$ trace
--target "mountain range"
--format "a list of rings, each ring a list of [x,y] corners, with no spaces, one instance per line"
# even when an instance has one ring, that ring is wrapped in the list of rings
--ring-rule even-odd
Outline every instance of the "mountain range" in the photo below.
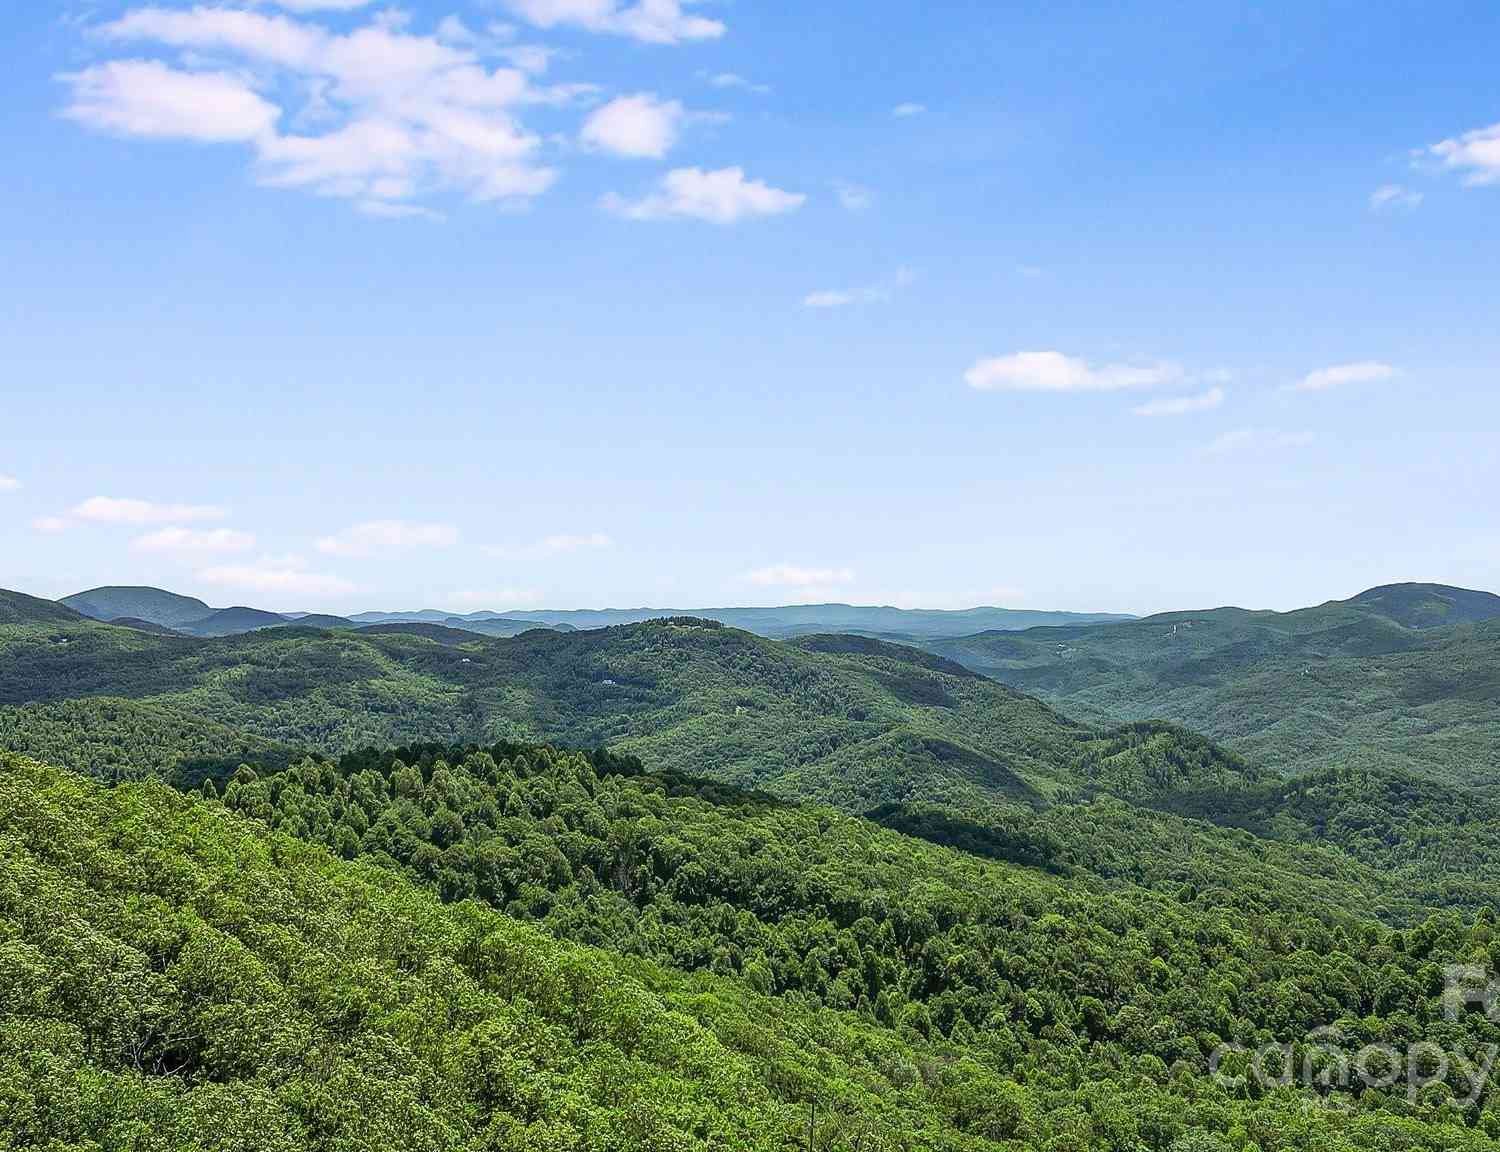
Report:
[[[1493,597],[1436,586],[1400,586],[1288,614],[1220,610],[901,643],[846,631],[774,639],[696,616],[488,636],[432,619],[372,624],[225,609],[222,636],[188,603],[174,628],[136,616],[105,623],[48,600],[0,591],[0,1144],[125,1147],[147,1130],[181,1147],[757,1149],[1230,1152],[1249,1150],[1484,1152],[1500,1137],[1500,1097],[1472,1090],[1454,1064],[1416,1066],[1420,1091],[1362,1091],[1336,1080],[1235,1090],[1214,1073],[1259,1047],[1434,1042],[1472,1053],[1500,1041],[1500,1027],[1483,1012],[1451,1013],[1442,973],[1495,961],[1500,849],[1495,680],[1500,623]],[[1224,741],[1161,718],[1177,709],[1230,729]]]
[[[1046,628],[916,643],[967,668],[1048,701],[1073,717],[1096,723],[1118,723],[1147,718],[1161,718],[1202,731],[1267,768],[1293,773],[1333,765],[1404,769],[1500,789],[1500,595],[1430,584],[1403,584],[1373,588],[1350,599],[1285,613],[1247,611],[1234,608],[1164,614],[1126,623],[1074,628]]]
[[[330,628],[417,623],[430,624],[492,636],[512,636],[536,627],[562,631],[593,629],[674,617],[708,618],[763,636],[782,638],[825,632],[840,632],[904,639],[958,637],[983,631],[1114,622],[1132,619],[1122,614],[1027,611],[984,607],[954,611],[864,607],[839,604],[799,605],[774,608],[626,609],[450,613],[434,610],[399,612],[368,611],[340,617],[302,613],[270,613],[243,607],[215,610],[200,600],[149,587],[101,587],[63,598],[61,603],[100,621],[140,621],[195,635],[218,636],[292,624]]]

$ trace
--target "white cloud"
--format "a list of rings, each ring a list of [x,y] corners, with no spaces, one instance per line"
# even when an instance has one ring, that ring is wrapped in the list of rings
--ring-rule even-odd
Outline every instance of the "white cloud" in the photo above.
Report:
[[[33,520],[32,526],[35,531],[44,535],[59,535],[67,531],[70,526],[69,521],[62,517],[44,516]]]
[[[543,29],[564,25],[578,27],[592,32],[619,35],[650,43],[675,44],[685,40],[715,39],[723,35],[726,29],[722,22],[685,13],[682,0],[639,0],[634,5],[616,0],[508,0],[508,6],[523,19]]]
[[[370,216],[391,217],[429,214],[421,208],[435,196],[459,195],[473,202],[527,202],[552,186],[557,173],[540,161],[542,138],[523,127],[517,113],[536,104],[569,104],[590,86],[537,87],[524,67],[491,67],[484,58],[519,51],[487,40],[455,38],[457,23],[430,37],[409,33],[401,20],[378,14],[342,34],[310,21],[244,8],[199,7],[180,9],[140,7],[97,29],[100,40],[110,44],[148,45],[180,55],[175,66],[156,60],[117,60],[58,77],[71,90],[64,116],[121,135],[249,144],[260,183],[352,201]],[[217,71],[199,66],[213,60]]]
[[[779,564],[755,570],[746,574],[744,580],[757,586],[792,588],[827,587],[852,584],[855,580],[855,574],[850,568],[808,568],[787,564]]]
[[[1248,450],[1259,451],[1296,449],[1310,446],[1314,441],[1313,433],[1305,431],[1288,431],[1270,428],[1242,427],[1222,434],[1203,446],[1203,453],[1210,455],[1227,455],[1235,452]]]
[[[1307,392],[1324,391],[1345,385],[1376,382],[1388,380],[1396,376],[1397,370],[1389,364],[1377,361],[1363,361],[1344,364],[1312,372],[1292,386],[1292,390]]]
[[[1461,136],[1443,141],[1429,149],[1430,153],[1440,159],[1446,167],[1464,173],[1464,182],[1470,186],[1500,183],[1500,122],[1488,127],[1468,132]]]
[[[544,558],[581,552],[605,550],[614,547],[614,541],[609,535],[602,533],[558,534],[546,537],[529,545],[513,548],[509,547],[489,546],[482,549],[486,554],[496,557],[539,557]]]
[[[11,492],[19,490],[22,486],[19,480],[15,477],[4,473],[0,473],[0,492]]]
[[[255,141],[271,135],[281,111],[257,94],[243,78],[222,72],[183,72],[149,60],[120,60],[99,65],[59,77],[72,86],[72,101],[63,116],[118,135],[182,139],[214,143]]]
[[[197,573],[197,579],[209,585],[267,593],[284,593],[311,596],[340,596],[356,591],[356,585],[341,577],[329,573],[308,570],[302,557],[294,556],[268,556],[249,564],[210,567]]]
[[[800,208],[807,198],[803,195],[780,190],[757,180],[747,180],[741,167],[733,167],[711,171],[694,168],[674,169],[663,177],[656,191],[639,200],[628,201],[612,195],[604,198],[605,209],[628,219],[649,220],[688,218],[727,224],[746,218],[784,214]]]
[[[580,136],[585,147],[606,151],[621,156],[639,158],[661,158],[675,144],[684,112],[683,106],[677,101],[664,101],[648,92],[614,99],[592,112],[584,123]]]
[[[278,6],[294,12],[303,13],[322,11],[345,12],[353,11],[367,6],[372,0],[273,0]]]
[[[712,86],[719,89],[738,89],[763,94],[770,92],[769,86],[752,82],[737,73],[729,72],[699,73]]]
[[[548,70],[554,54],[552,49],[540,45],[526,44],[509,46],[497,50],[497,54],[504,58],[515,67],[529,74],[539,76]],[[580,92],[592,89],[591,84],[576,88]]]
[[[913,102],[907,102],[896,105],[892,110],[892,116],[896,118],[909,118],[919,116],[925,113],[927,109],[925,105]]]
[[[1064,393],[1075,392],[1102,392],[1162,386],[1182,380],[1182,371],[1172,364],[1134,365],[1121,364],[1094,366],[1082,359],[1068,356],[1056,351],[1019,352],[1008,356],[980,360],[968,370],[964,379],[973,389],[985,391],[1038,392]]]
[[[452,524],[411,522],[398,520],[364,522],[335,535],[320,539],[317,543],[317,550],[328,555],[362,558],[415,549],[452,547],[458,540],[458,530]]]
[[[1369,204],[1372,210],[1379,211],[1412,210],[1419,206],[1424,198],[1422,193],[1398,184],[1386,184],[1376,189],[1369,198]]]
[[[139,525],[164,524],[224,519],[229,514],[225,508],[210,505],[160,504],[137,499],[123,498],[93,497],[75,506],[68,514],[73,519],[96,523]]]
[[[853,294],[847,292],[832,290],[812,292],[803,298],[803,306],[814,309],[829,309],[842,307],[853,303],[855,298]]]
[[[1140,416],[1172,416],[1189,414],[1213,410],[1222,407],[1227,397],[1226,390],[1221,387],[1214,387],[1204,392],[1191,395],[1163,398],[1151,401],[1136,407],[1131,411]]]
[[[844,307],[857,303],[883,303],[891,301],[899,291],[909,286],[915,280],[915,274],[910,268],[900,268],[891,278],[868,285],[855,290],[823,290],[812,292],[803,298],[803,306],[812,309],[826,310]]]
[[[186,555],[245,552],[255,549],[256,539],[253,534],[229,529],[195,530],[178,527],[168,527],[137,538],[130,547],[138,552]]]

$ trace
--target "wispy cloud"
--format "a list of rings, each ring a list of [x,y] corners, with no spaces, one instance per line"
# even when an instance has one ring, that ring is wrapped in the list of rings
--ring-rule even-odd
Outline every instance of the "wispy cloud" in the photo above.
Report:
[[[744,578],[748,583],[764,587],[793,588],[828,587],[852,584],[856,578],[854,571],[846,567],[814,568],[785,564],[778,564],[747,572]]]
[[[1420,206],[1424,198],[1423,193],[1398,184],[1385,184],[1376,189],[1369,197],[1369,206],[1374,211],[1387,211],[1412,210]]]
[[[1147,402],[1132,409],[1135,415],[1147,417],[1185,415],[1213,410],[1223,406],[1227,398],[1227,391],[1221,387],[1215,387],[1203,392],[1184,396],[1165,397]]]
[[[220,520],[228,516],[227,509],[213,505],[199,505],[180,503],[156,503],[140,499],[105,497],[100,496],[88,499],[73,507],[68,514],[69,519],[92,523],[134,525],[138,526]]]
[[[373,0],[272,0],[272,2],[283,8],[294,12],[303,13],[324,11],[341,12],[353,11],[367,6]]]
[[[760,94],[770,93],[770,86],[752,82],[738,73],[730,72],[720,72],[716,73],[700,72],[700,77],[713,87],[723,90],[739,89]]]
[[[695,168],[673,169],[662,178],[656,190],[637,200],[628,200],[611,194],[603,200],[604,209],[627,219],[640,220],[693,219],[722,224],[734,223],[744,219],[779,215],[795,211],[805,203],[805,195],[781,190],[758,180],[747,179],[742,168],[733,167],[711,171]]]
[[[32,522],[32,527],[38,534],[53,536],[65,533],[71,525],[69,521],[63,517],[49,516],[37,517]]]
[[[317,541],[318,552],[340,557],[363,558],[419,549],[433,549],[450,547],[457,543],[459,532],[454,525],[442,523],[424,523],[399,520],[382,520],[362,523]]]
[[[978,361],[965,374],[966,383],[976,390],[989,391],[1063,393],[1112,391],[1158,387],[1179,382],[1183,379],[1183,370],[1169,363],[1139,365],[1125,364],[1092,365],[1085,360],[1055,351],[1019,352]]]
[[[915,274],[911,269],[901,268],[890,278],[852,290],[821,290],[810,293],[802,299],[803,307],[822,310],[839,308],[858,303],[880,303],[889,302],[903,289],[909,286],[915,279]]]
[[[823,290],[810,293],[803,298],[804,307],[815,309],[832,309],[842,307],[853,303],[856,298],[852,293],[835,290]]]
[[[1207,455],[1220,456],[1248,450],[1260,451],[1296,449],[1310,446],[1316,440],[1312,433],[1305,431],[1290,431],[1272,428],[1242,427],[1224,433],[1203,445],[1202,451]]]
[[[1428,149],[1429,153],[1441,161],[1444,166],[1463,174],[1465,184],[1473,186],[1500,183],[1500,122],[1441,142]]]
[[[608,550],[614,546],[614,540],[606,533],[587,533],[583,534],[555,534],[529,544],[515,547],[487,546],[483,550],[486,554],[496,557],[523,557],[546,558],[583,552]]]
[[[892,116],[899,119],[908,118],[919,116],[927,112],[927,108],[924,104],[913,102],[906,102],[896,105],[892,110]]]
[[[676,142],[684,115],[683,106],[677,101],[663,100],[648,92],[614,99],[592,112],[584,123],[580,138],[585,147],[631,158],[659,158],[665,155]]]
[[[181,527],[169,527],[136,538],[131,545],[132,550],[145,553],[188,555],[247,552],[255,549],[256,537],[251,533],[227,529],[194,530]]]
[[[623,36],[649,43],[674,44],[684,41],[717,39],[727,31],[722,22],[688,13],[682,0],[639,0],[635,4],[621,3],[617,0],[508,0],[508,7],[526,21],[543,29],[566,25],[597,33]]]
[[[4,473],[0,473],[0,493],[17,491],[22,487],[21,482],[14,476]]]
[[[1386,381],[1397,376],[1397,369],[1391,365],[1380,361],[1360,361],[1330,367],[1311,372],[1290,387],[1292,391],[1307,392],[1324,391],[1348,385]]]
[[[357,591],[357,586],[346,579],[330,573],[310,570],[301,556],[267,556],[251,563],[210,567],[197,572],[197,580],[218,587],[265,593],[281,593],[311,596],[341,596]]]

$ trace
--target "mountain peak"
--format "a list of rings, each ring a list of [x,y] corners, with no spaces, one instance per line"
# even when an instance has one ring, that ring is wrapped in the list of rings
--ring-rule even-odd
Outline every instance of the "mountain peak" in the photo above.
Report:
[[[1478,622],[1500,618],[1500,597],[1492,593],[1432,583],[1401,583],[1374,587],[1359,594],[1347,602],[1370,608],[1410,628],[1423,629],[1469,622]]]
[[[202,619],[212,614],[215,610],[201,600],[149,586],[103,586],[63,598],[60,602],[85,616],[104,621],[128,618],[171,627]]]

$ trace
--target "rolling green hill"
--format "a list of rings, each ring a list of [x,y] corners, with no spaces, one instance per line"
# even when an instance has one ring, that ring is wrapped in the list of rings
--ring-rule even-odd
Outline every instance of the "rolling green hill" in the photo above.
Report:
[[[1369,608],[1408,627],[1420,629],[1500,619],[1500,596],[1491,593],[1431,584],[1408,583],[1378,587],[1358,595],[1349,603]]]
[[[1492,618],[1500,597],[1418,584],[1373,590],[1353,599],[1288,613],[1252,612],[1236,609],[1170,613],[1124,624],[997,633],[924,644],[928,649],[994,679],[1048,700],[1066,713],[1099,724],[1158,716],[1209,734],[1264,768],[1293,773],[1334,766],[1401,771],[1485,787],[1500,787],[1500,619]]]
[[[1315,819],[1304,799],[1282,792],[1283,777],[1187,731],[1156,723],[1094,730],[940,656],[863,637],[818,636],[780,643],[698,620],[661,621],[591,632],[537,632],[495,641],[459,632],[420,637],[430,624],[334,632],[287,627],[213,640],[151,635],[56,614],[56,607],[36,601],[35,620],[0,628],[0,747],[47,758],[106,781],[144,773],[194,779],[231,771],[241,760],[284,765],[305,749],[331,754],[400,742],[545,738],[636,753],[654,770],[691,773],[785,797],[819,800],[929,839],[1008,859],[1068,865],[1107,879],[1153,884],[1182,882],[1181,873],[1142,863],[1153,847],[1202,840],[1208,823],[1311,850],[1332,845],[1368,870],[1347,889],[1379,894],[1380,915],[1407,922],[1426,908],[1482,906],[1500,879],[1500,849],[1485,820],[1461,824],[1451,816],[1479,804],[1478,797],[1451,788],[1425,792],[1418,821],[1406,799],[1421,781],[1395,770],[1380,787],[1333,782],[1324,789],[1335,800]],[[1226,890],[1261,866],[1246,841],[1206,840],[1197,856],[1214,859]],[[1276,864],[1312,887],[1341,861],[1293,854]],[[1438,839],[1451,846],[1440,858],[1428,847]],[[1095,836],[1091,819],[1116,831]]]
[[[530,631],[516,638],[439,643],[408,635],[278,628],[214,640],[155,636],[87,621],[42,621],[0,629],[0,744],[78,766],[75,749],[55,744],[59,729],[43,718],[89,698],[121,698],[120,758],[161,766],[161,743],[188,717],[235,735],[328,752],[416,739],[550,738],[574,746],[612,745],[645,756],[654,766],[691,770],[785,795],[819,798],[859,812],[883,803],[1003,800],[1036,804],[1075,784],[1074,763],[1088,751],[1093,734],[1028,697],[917,650],[875,642],[820,639],[789,645],[699,620],[679,619],[587,632]],[[193,740],[192,756],[213,755],[212,741]]]
[[[91,618],[108,621],[118,618],[130,618],[171,627],[208,617],[215,610],[201,600],[172,593],[158,588],[107,586],[65,597],[60,602]]]
[[[209,637],[230,636],[267,628],[281,627],[293,622],[286,617],[278,614],[243,606],[236,606],[211,612],[203,617],[178,623],[174,626],[177,630],[190,635]]]
[[[0,589],[0,625],[31,624],[52,622],[71,623],[80,620],[80,613],[59,603],[30,596],[17,592]]]

